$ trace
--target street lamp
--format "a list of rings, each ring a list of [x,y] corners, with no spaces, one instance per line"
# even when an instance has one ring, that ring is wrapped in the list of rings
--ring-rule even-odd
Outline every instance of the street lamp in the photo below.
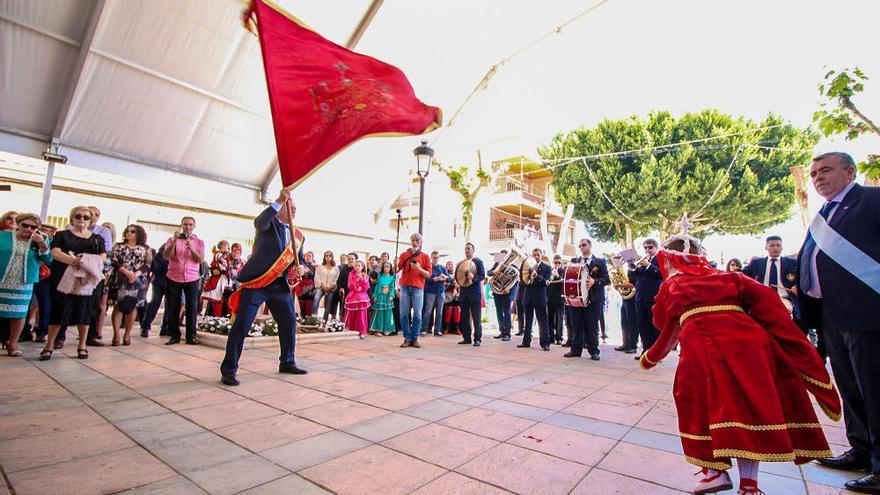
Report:
[[[417,160],[417,173],[419,177],[420,185],[419,208],[419,224],[418,231],[421,235],[423,230],[424,196],[425,179],[428,175],[434,151],[429,145],[427,141],[421,141],[421,144],[412,151]]]

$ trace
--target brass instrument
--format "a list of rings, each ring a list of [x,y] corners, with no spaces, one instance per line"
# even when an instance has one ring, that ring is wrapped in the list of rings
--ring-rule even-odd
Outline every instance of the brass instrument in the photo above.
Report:
[[[625,287],[627,288],[616,287],[616,285],[630,283],[628,276],[624,267],[622,264],[616,265],[612,262],[609,270],[609,274],[612,285],[620,294],[623,300],[627,300],[632,299],[635,295],[635,287]]]
[[[517,282],[519,277],[519,265],[522,264],[523,258],[515,249],[511,249],[507,256],[495,269],[492,276],[489,281],[490,287],[495,294],[500,294],[510,290]]]
[[[454,278],[457,284],[461,287],[467,287],[473,284],[473,281],[477,273],[477,269],[475,264],[471,259],[466,259],[459,262],[456,266],[454,272]],[[468,272],[472,274],[472,277],[467,277]]]
[[[527,257],[525,259],[520,267],[520,280],[522,284],[527,285],[531,285],[534,280],[535,276],[535,268],[539,263],[532,257]]]

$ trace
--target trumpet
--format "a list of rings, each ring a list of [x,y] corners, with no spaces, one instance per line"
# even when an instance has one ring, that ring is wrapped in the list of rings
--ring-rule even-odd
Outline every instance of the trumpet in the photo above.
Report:
[[[645,255],[636,262],[635,263],[636,266],[646,266],[649,262],[649,256]]]

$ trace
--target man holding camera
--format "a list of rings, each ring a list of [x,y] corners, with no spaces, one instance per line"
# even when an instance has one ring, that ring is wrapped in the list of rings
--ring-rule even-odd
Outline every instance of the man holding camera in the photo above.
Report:
[[[171,345],[179,343],[181,339],[180,330],[180,315],[181,293],[185,298],[186,324],[186,344],[199,344],[196,335],[196,324],[198,309],[198,299],[200,291],[200,265],[204,259],[204,242],[193,233],[196,223],[194,218],[187,216],[182,219],[179,232],[167,240],[163,248],[163,255],[168,262],[166,300],[166,311],[168,315],[170,338],[165,345]]]
[[[397,269],[402,271],[400,278],[400,319],[404,334],[404,341],[400,347],[421,347],[418,341],[421,328],[421,323],[424,299],[425,280],[430,277],[432,268],[429,256],[422,251],[422,236],[418,233],[413,233],[410,237],[411,247],[399,257]]]

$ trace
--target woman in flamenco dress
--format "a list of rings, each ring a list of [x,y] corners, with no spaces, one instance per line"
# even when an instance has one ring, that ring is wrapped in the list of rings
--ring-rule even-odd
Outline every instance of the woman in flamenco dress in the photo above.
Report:
[[[653,368],[680,342],[681,348],[673,389],[685,461],[700,467],[693,493],[712,493],[733,488],[727,470],[732,467],[731,459],[736,457],[740,475],[739,495],[763,494],[757,484],[759,461],[804,463],[832,455],[808,393],[813,395],[822,411],[834,421],[839,420],[841,412],[838,394],[819,356],[802,332],[796,327],[776,291],[737,272],[720,272],[709,264],[698,241],[684,234],[671,237],[657,256],[664,281],[653,305],[653,323],[662,331],[659,339],[639,360],[644,369]]]

